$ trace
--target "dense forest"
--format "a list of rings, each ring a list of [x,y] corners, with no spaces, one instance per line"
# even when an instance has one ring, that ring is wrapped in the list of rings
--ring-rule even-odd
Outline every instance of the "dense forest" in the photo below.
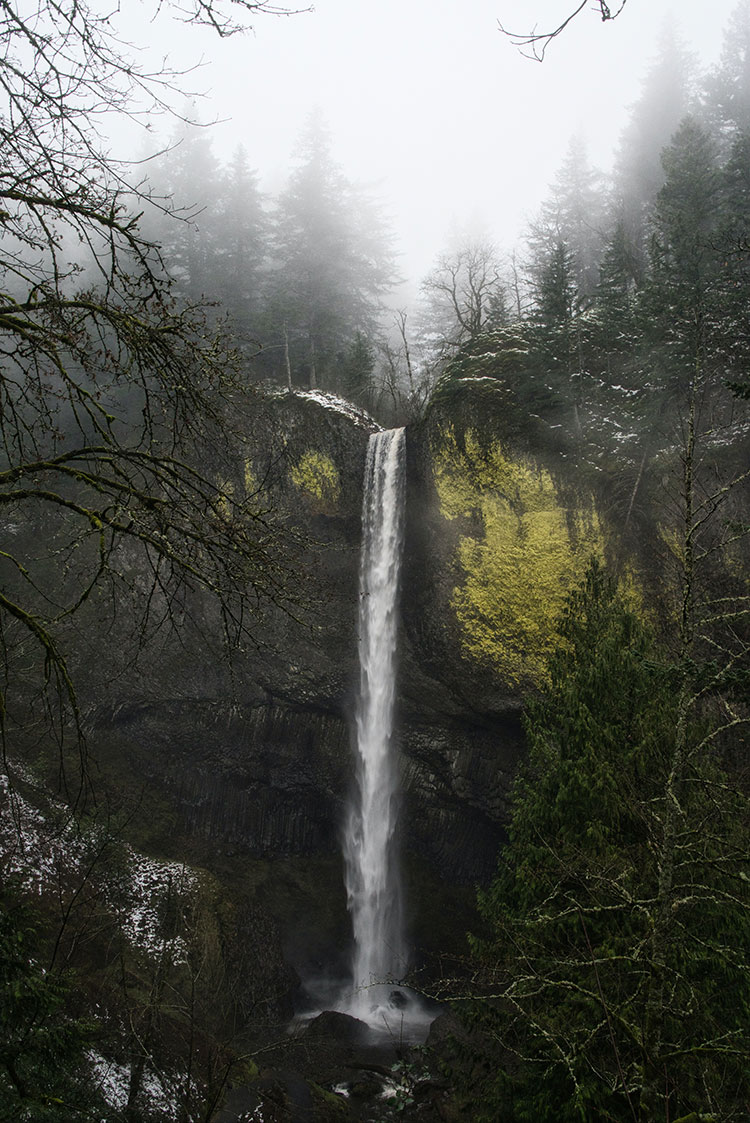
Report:
[[[126,113],[135,96],[160,100],[163,92],[119,54],[106,17],[77,3],[42,1],[34,18],[2,4],[1,414],[0,709],[3,766],[0,880],[0,1121],[121,1123],[367,1119],[685,1123],[742,1120],[750,1111],[750,895],[747,736],[750,677],[750,3],[738,3],[718,63],[702,73],[675,33],[663,35],[608,172],[596,170],[575,137],[538,213],[509,251],[467,236],[448,243],[406,307],[393,239],[377,200],[347,178],[321,113],[308,114],[286,184],[268,198],[244,148],[223,163],[189,105],[140,180],[105,156],[93,122],[101,102]],[[506,502],[515,537],[491,539],[492,523],[456,484],[445,533],[483,521],[487,546],[458,545],[467,573],[481,573],[511,541],[523,584],[551,567],[555,623],[524,609],[526,631],[497,672],[504,602],[450,601],[475,634],[462,647],[487,695],[504,675],[523,748],[494,823],[503,840],[489,876],[470,875],[469,904],[434,921],[441,937],[453,922],[451,956],[425,955],[412,984],[444,1010],[427,1044],[359,1063],[358,1091],[343,1090],[352,1056],[320,1040],[301,1045],[287,1034],[296,986],[284,917],[317,852],[266,842],[246,860],[236,837],[212,860],[198,817],[199,795],[170,763],[193,826],[191,835],[148,772],[187,694],[225,695],[234,722],[255,660],[272,667],[297,712],[352,715],[350,703],[314,692],[323,579],[347,589],[343,566],[356,570],[350,514],[341,515],[343,476],[325,449],[294,458],[295,441],[312,442],[296,401],[324,401],[344,425],[407,427],[421,481],[432,455],[435,494],[446,486],[445,448],[491,499]],[[545,479],[565,497],[567,533],[584,561],[558,581],[557,540],[536,541],[525,518]],[[128,690],[134,714],[161,691],[177,701],[141,757],[124,761]],[[191,15],[229,35],[232,5],[199,0]]]

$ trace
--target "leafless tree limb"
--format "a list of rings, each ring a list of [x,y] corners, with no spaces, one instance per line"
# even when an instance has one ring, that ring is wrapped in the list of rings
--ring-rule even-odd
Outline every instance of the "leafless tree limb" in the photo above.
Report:
[[[60,741],[84,742],[70,663],[60,629],[103,586],[125,585],[135,552],[147,581],[140,604],[144,621],[172,619],[187,589],[204,592],[218,602],[223,626],[236,644],[248,632],[259,601],[286,601],[275,519],[258,492],[249,493],[228,449],[234,439],[236,461],[252,406],[231,354],[200,308],[176,305],[158,250],[140,230],[139,218],[149,196],[129,181],[129,166],[112,158],[102,137],[108,117],[170,111],[182,74],[166,64],[150,72],[118,36],[115,11],[81,0],[40,0],[30,7],[15,0],[0,0],[0,395],[0,515],[5,533],[0,568],[0,645],[7,662],[0,707],[3,753],[17,666],[27,675],[37,656],[48,714],[55,712]],[[220,37],[236,33],[252,14],[291,14],[292,8],[265,0],[157,0],[153,6],[185,22],[209,25]],[[25,530],[36,526],[46,549],[37,551]]]
[[[598,13],[603,22],[612,21],[620,15],[628,0],[622,0],[616,7],[603,0],[583,0],[551,31],[539,31],[535,28],[528,32],[520,32],[512,31],[498,20],[499,29],[525,56],[537,61],[542,62],[552,41],[561,35],[580,14],[587,8]]]

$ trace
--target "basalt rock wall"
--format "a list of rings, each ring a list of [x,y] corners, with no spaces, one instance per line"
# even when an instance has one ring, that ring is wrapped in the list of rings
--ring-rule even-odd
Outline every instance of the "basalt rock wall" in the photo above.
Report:
[[[158,791],[164,822],[153,844],[189,845],[205,864],[244,854],[251,861],[322,861],[330,873],[321,893],[337,892],[341,900],[337,923],[345,916],[339,857],[340,833],[353,775],[351,739],[358,675],[356,638],[362,481],[367,441],[375,426],[367,415],[316,392],[268,397],[263,430],[244,452],[233,487],[252,487],[261,477],[286,523],[293,604],[265,609],[257,621],[255,641],[227,654],[218,638],[218,620],[200,606],[201,628],[189,626],[130,671],[102,672],[92,694],[92,723],[106,771],[116,777],[131,775],[150,792]],[[554,615],[586,555],[598,547],[599,529],[592,511],[572,511],[549,474],[521,451],[470,430],[458,434],[446,420],[435,416],[408,433],[406,539],[402,574],[397,733],[403,779],[402,846],[406,862],[448,885],[472,884],[491,875],[502,840],[509,786],[522,744],[520,717],[522,697],[538,682]]]

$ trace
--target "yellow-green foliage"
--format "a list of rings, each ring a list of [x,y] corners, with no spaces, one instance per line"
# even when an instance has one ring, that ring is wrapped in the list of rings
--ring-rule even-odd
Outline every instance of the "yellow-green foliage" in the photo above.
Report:
[[[315,1100],[319,1101],[323,1109],[329,1113],[328,1117],[329,1119],[331,1114],[349,1117],[346,1101],[342,1096],[328,1091],[314,1082],[311,1086],[312,1093]]]
[[[219,493],[217,500],[216,507],[225,520],[230,520],[232,516],[232,508],[234,496],[234,486],[231,481],[219,481],[218,487]]]
[[[247,457],[244,461],[244,484],[246,497],[251,496],[257,493],[259,489],[259,485],[253,469],[252,459]]]
[[[295,487],[326,508],[336,507],[340,494],[339,472],[329,456],[316,450],[308,450],[302,456],[296,465],[290,469],[290,478]]]
[[[595,510],[566,509],[549,472],[529,460],[510,457],[498,442],[483,450],[472,432],[466,433],[465,448],[459,449],[453,434],[448,431],[435,458],[435,479],[444,518],[473,517],[482,523],[477,535],[461,537],[457,554],[465,579],[454,591],[453,603],[462,631],[465,650],[494,667],[507,684],[541,680],[555,640],[553,628],[568,590],[582,578],[591,555],[604,556],[603,532]]]

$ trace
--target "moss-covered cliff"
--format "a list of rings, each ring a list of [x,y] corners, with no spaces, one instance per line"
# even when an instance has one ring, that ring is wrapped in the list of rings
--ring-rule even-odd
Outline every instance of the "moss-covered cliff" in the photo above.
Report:
[[[209,869],[268,911],[279,927],[292,965],[304,973],[345,952],[348,936],[340,851],[340,831],[353,776],[351,741],[358,678],[356,633],[362,485],[366,445],[375,423],[354,407],[315,391],[291,395],[275,391],[259,403],[259,423],[248,436],[225,483],[228,519],[241,499],[257,492],[285,520],[288,540],[284,579],[292,606],[259,605],[254,643],[227,650],[218,621],[201,601],[188,606],[181,628],[150,643],[134,666],[124,658],[127,643],[87,641],[85,684],[98,779],[118,802],[133,809],[128,830],[139,845],[160,856],[189,859]],[[452,910],[439,906],[446,894],[463,909],[463,889],[491,874],[503,836],[509,786],[521,747],[520,712],[524,694],[538,682],[559,605],[591,554],[604,551],[602,522],[590,497],[579,496],[534,456],[474,421],[461,428],[434,413],[407,434],[407,503],[397,710],[397,739],[403,778],[401,832],[415,942],[429,949],[450,940]],[[462,943],[466,920],[453,924],[455,944]],[[445,923],[435,924],[435,904]]]
[[[228,646],[217,613],[200,597],[187,595],[176,627],[138,635],[127,607],[140,596],[136,567],[106,636],[98,625],[100,604],[94,597],[82,610],[73,648],[98,806],[121,825],[128,843],[169,870],[187,867],[212,896],[205,924],[222,987],[206,997],[206,1016],[221,1022],[225,991],[240,994],[232,1033],[249,1043],[289,1010],[295,980],[346,973],[350,939],[339,837],[353,780],[352,736],[359,675],[356,634],[363,475],[367,442],[376,425],[363,412],[319,392],[289,394],[272,391],[258,403],[257,421],[221,474],[227,523],[248,509],[272,510],[285,529],[278,602],[259,605],[251,627],[253,641]],[[605,524],[592,497],[494,423],[433,412],[407,432],[406,526],[400,612],[396,739],[402,776],[400,835],[411,938],[422,960],[464,950],[465,933],[474,923],[474,885],[491,876],[504,838],[509,789],[522,744],[520,716],[525,696],[539,684],[556,614],[590,556],[606,552]],[[238,990],[231,981],[238,969],[248,975]]]

